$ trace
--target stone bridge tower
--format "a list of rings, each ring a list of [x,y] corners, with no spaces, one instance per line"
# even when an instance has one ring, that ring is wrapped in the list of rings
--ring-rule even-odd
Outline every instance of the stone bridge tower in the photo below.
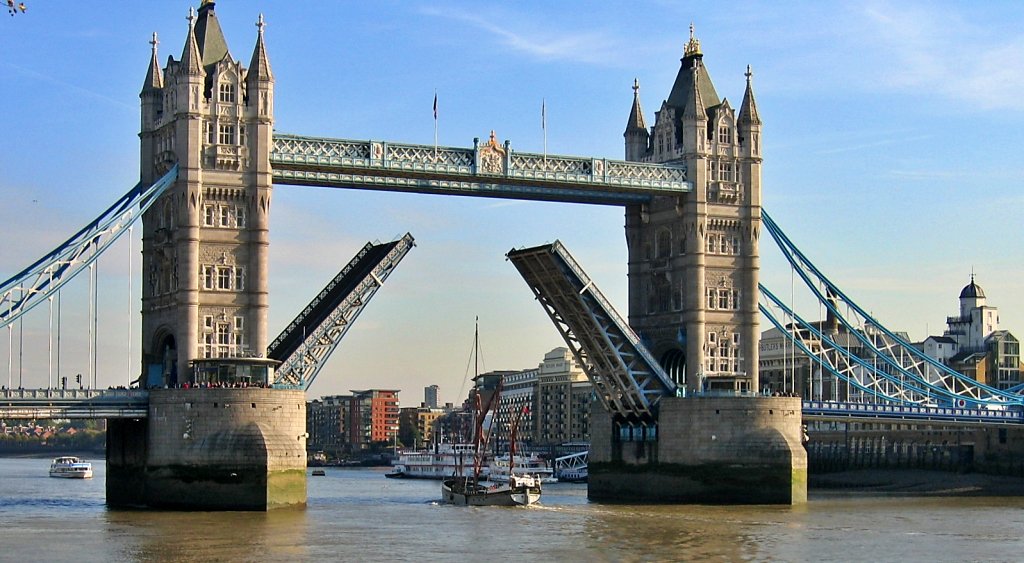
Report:
[[[161,71],[154,34],[151,60],[141,93],[141,181],[150,185],[175,164],[179,165],[178,181],[150,208],[143,220],[143,270],[142,313],[143,386],[165,385],[195,380],[192,368],[195,359],[262,357],[267,347],[267,289],[268,231],[272,184],[269,154],[272,139],[274,82],[264,45],[262,14],[259,19],[256,42],[248,69],[231,56],[211,1],[204,1],[196,14],[190,10],[188,32],[180,60],[170,57]]]
[[[648,130],[640,104],[639,84],[635,82],[633,106],[624,135],[627,161],[685,164],[693,191],[680,198],[659,197],[649,205],[627,207],[625,221],[629,260],[629,323],[673,378],[688,389],[757,390],[759,322],[758,301],[760,208],[761,204],[761,124],[754,98],[748,66],[746,88],[738,116],[728,100],[719,98],[703,60],[702,50],[692,27],[674,86],[656,114],[654,126]]]

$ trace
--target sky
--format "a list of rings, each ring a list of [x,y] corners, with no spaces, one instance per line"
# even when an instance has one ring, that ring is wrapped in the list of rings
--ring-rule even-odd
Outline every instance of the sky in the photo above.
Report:
[[[1006,329],[1024,337],[1023,161],[1024,133],[1024,4],[1017,2],[514,2],[220,2],[215,7],[233,58],[249,63],[260,12],[266,19],[265,40],[275,79],[275,129],[281,133],[433,144],[433,96],[438,98],[437,134],[440,145],[468,147],[493,131],[517,151],[542,152],[541,104],[546,104],[548,153],[620,159],[635,77],[648,125],[673,84],[692,21],[718,94],[739,107],[748,63],[764,128],[763,206],[818,267],[882,323],[917,340],[943,331],[946,316],[957,314],[957,296],[973,272]],[[459,402],[468,390],[474,321],[479,316],[483,370],[532,368],[552,349],[564,343],[504,253],[561,239],[624,317],[627,303],[625,243],[621,208],[287,186],[277,186],[271,211],[270,333],[275,336],[367,241],[389,241],[410,231],[418,243],[370,302],[308,392],[311,397],[371,388],[400,389],[403,406],[419,404],[425,385],[438,384],[441,402]],[[158,32],[160,61],[181,56],[190,4],[184,1],[106,3],[29,0],[27,13],[0,19],[0,128],[4,141],[0,154],[0,279],[7,279],[64,240],[139,181],[139,93],[149,62],[151,33]],[[97,384],[120,385],[135,377],[139,363],[139,245],[137,228],[133,248],[121,241],[101,259]],[[0,341],[0,380],[40,387],[58,373],[45,305]],[[77,280],[62,293],[60,374],[87,373],[87,284]],[[762,240],[762,282],[785,295],[792,275],[767,237]],[[811,307],[796,295],[797,309]]]

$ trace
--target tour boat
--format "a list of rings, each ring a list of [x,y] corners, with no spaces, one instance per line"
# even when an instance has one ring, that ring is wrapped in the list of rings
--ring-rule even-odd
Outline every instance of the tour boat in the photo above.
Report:
[[[91,463],[84,461],[72,456],[64,456],[53,459],[49,471],[49,476],[59,478],[74,478],[85,479],[92,478],[93,474]]]
[[[436,445],[431,451],[402,451],[392,470],[384,475],[389,478],[438,479],[443,479],[459,475],[469,475],[473,470],[475,455],[475,444],[457,444],[441,443]]]

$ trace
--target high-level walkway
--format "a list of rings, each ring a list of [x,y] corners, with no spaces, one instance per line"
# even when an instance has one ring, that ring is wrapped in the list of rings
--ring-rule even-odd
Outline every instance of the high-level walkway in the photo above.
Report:
[[[274,183],[377,190],[613,205],[643,204],[656,195],[679,195],[692,190],[684,167],[660,164],[650,164],[595,158],[513,152],[508,142],[500,146],[493,137],[481,145],[476,139],[472,148],[442,147],[367,140],[350,140],[275,134],[270,155]]]

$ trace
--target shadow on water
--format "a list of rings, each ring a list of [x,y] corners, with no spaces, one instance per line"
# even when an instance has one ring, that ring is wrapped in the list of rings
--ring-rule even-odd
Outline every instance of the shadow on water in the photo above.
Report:
[[[117,560],[156,561],[300,561],[308,559],[307,545],[308,513],[300,509],[285,509],[267,512],[167,512],[145,511],[107,511],[104,516],[105,524],[104,532],[118,547],[117,552],[110,554]]]

